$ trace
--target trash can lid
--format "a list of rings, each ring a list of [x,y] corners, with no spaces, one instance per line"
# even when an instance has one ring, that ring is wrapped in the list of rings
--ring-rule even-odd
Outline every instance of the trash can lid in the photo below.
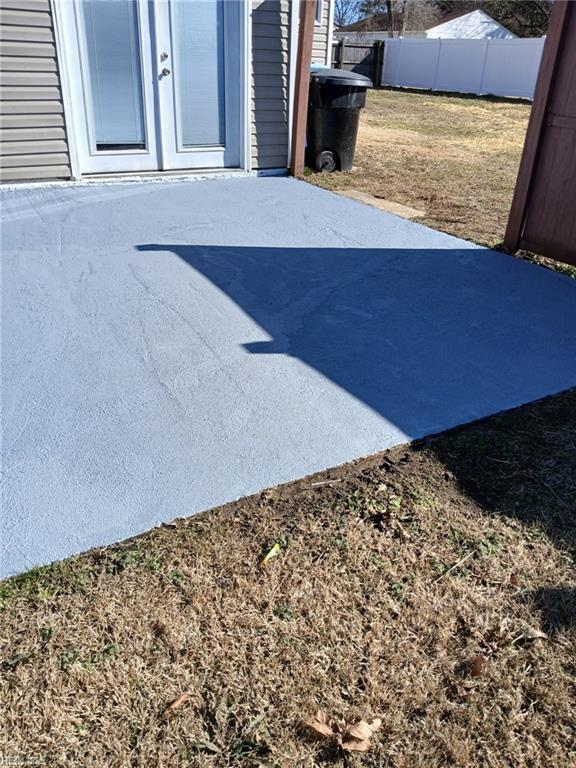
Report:
[[[367,77],[354,72],[341,69],[331,68],[312,69],[311,76],[311,80],[320,83],[335,85],[371,88],[373,85],[371,80]]]

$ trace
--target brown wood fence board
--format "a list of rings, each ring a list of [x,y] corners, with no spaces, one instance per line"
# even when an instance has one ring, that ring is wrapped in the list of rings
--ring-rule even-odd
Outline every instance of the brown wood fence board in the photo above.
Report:
[[[558,0],[554,5],[543,56],[505,239],[505,245],[512,253],[520,247],[576,265],[576,4],[563,0]]]
[[[343,39],[333,43],[332,50],[332,66],[354,72],[369,77],[372,81],[375,88],[381,84],[382,74],[383,52],[385,41],[376,41],[368,43],[350,43]]]

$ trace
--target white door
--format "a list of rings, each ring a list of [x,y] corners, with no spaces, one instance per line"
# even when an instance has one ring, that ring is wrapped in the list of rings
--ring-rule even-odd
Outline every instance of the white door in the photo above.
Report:
[[[240,133],[241,53],[240,36],[242,3],[237,0],[157,0],[154,5],[156,50],[156,64],[158,71],[158,93],[162,163],[164,169],[236,167],[240,165]]]
[[[241,118],[241,98],[243,73],[241,35],[246,0],[93,0],[57,0],[58,15],[62,19],[64,58],[71,91],[74,137],[81,173],[124,172],[180,169],[240,167]]]
[[[151,8],[148,3],[135,0],[61,0],[55,7],[62,17],[64,38],[62,47],[71,91],[71,105],[74,119],[72,128],[81,172],[87,173],[158,170],[160,166],[155,108],[155,73],[153,69],[151,29]]]

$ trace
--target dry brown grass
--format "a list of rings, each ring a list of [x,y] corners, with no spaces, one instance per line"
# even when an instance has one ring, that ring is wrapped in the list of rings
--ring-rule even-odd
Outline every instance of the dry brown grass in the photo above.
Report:
[[[357,189],[388,200],[426,210],[425,224],[490,247],[502,242],[516,178],[530,110],[530,104],[492,99],[479,99],[437,94],[380,90],[369,92],[367,106],[362,115],[354,170],[350,173],[312,174],[307,177],[311,182],[333,190]]]
[[[576,759],[576,570],[576,391],[407,447],[402,447],[157,530],[123,545],[93,552],[3,583],[0,755],[36,758],[49,766],[195,766],[202,768],[237,766],[393,766],[401,768],[574,766]],[[371,753],[348,759],[304,733],[299,724],[319,707],[336,717],[382,717],[383,725]],[[260,568],[261,555],[275,542],[281,542],[282,553]],[[167,706],[186,691],[190,697],[167,718],[161,716]],[[530,628],[547,632],[547,639],[527,639]]]
[[[379,198],[425,211],[425,217],[417,220],[429,226],[489,247],[500,247],[503,241],[531,107],[529,103],[499,99],[378,89],[368,93],[367,105],[361,117],[354,171],[347,173],[322,174],[306,170],[306,179],[313,184],[335,191],[358,190]],[[523,251],[520,256],[576,278],[576,267]]]

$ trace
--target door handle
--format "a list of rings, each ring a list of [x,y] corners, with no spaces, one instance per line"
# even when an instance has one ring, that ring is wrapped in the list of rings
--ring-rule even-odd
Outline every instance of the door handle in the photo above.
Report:
[[[169,75],[171,74],[171,70],[167,68],[163,68],[160,74],[160,77],[164,77]]]

